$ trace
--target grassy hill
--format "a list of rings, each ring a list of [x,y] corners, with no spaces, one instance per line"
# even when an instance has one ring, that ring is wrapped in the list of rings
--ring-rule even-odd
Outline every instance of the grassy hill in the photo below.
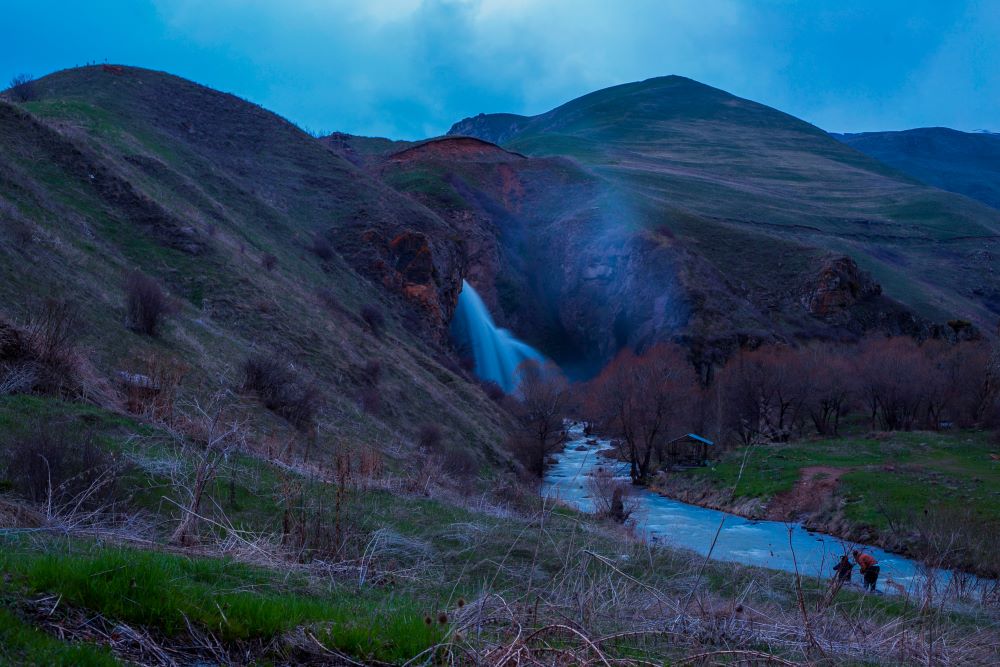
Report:
[[[70,299],[81,306],[81,324],[72,334],[93,359],[102,378],[111,378],[119,371],[142,372],[136,360],[151,353],[187,366],[184,388],[195,396],[238,385],[244,359],[259,354],[294,366],[296,375],[315,385],[322,397],[317,436],[320,449],[363,438],[382,444],[412,438],[424,422],[443,424],[454,447],[468,448],[484,461],[495,457],[494,445],[502,436],[505,418],[447,355],[440,314],[428,317],[426,305],[389,288],[371,270],[370,251],[360,236],[371,228],[391,237],[402,230],[439,232],[448,226],[435,215],[373,179],[288,122],[252,104],[165,74],[131,68],[90,67],[57,73],[36,82],[39,99],[19,106],[0,101],[0,186],[4,241],[0,246],[0,290],[5,318],[24,321],[50,295]],[[134,269],[152,276],[177,300],[178,309],[158,339],[138,334],[125,327],[124,279]],[[365,308],[385,318],[384,332],[375,333],[360,315]],[[454,257],[435,248],[435,269],[446,274]],[[450,287],[431,283],[429,300],[436,306]],[[378,368],[377,388],[371,386],[371,368]],[[364,408],[364,392],[378,394]],[[268,427],[283,432],[281,419]]]
[[[567,156],[619,192],[631,203],[614,223],[645,230],[666,228],[725,277],[731,287],[754,302],[791,313],[785,291],[806,279],[818,256],[828,253],[847,255],[875,277],[889,296],[930,319],[965,318],[991,327],[999,312],[997,278],[990,270],[990,252],[1000,230],[1000,216],[992,208],[925,185],[838,142],[819,129],[786,114],[682,77],[670,76],[596,91],[535,117],[479,116],[459,122],[449,132],[502,140],[505,147],[532,156]]]
[[[1000,208],[1000,136],[988,133],[969,133],[945,128],[938,127],[889,132],[873,132],[831,135],[836,139],[924,183],[978,200],[995,208]]]

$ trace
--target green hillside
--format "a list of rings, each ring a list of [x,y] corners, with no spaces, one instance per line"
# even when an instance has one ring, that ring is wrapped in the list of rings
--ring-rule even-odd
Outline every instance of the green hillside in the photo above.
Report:
[[[795,246],[850,255],[879,281],[889,295],[931,319],[960,317],[991,326],[1000,311],[1000,288],[981,249],[1000,233],[1000,214],[968,199],[926,186],[834,140],[819,129],[786,114],[682,77],[670,76],[604,89],[532,118],[474,117],[456,124],[450,133],[504,139],[504,147],[534,156],[566,155],[646,204],[638,207],[645,227],[666,224],[735,283],[753,281],[775,266],[746,248],[789,242],[780,255],[796,254]]]
[[[994,133],[982,132],[969,133],[942,127],[932,127],[901,131],[871,132],[832,135],[838,140],[929,185],[970,197],[995,208],[1000,208],[1000,136]]]
[[[115,71],[91,67],[57,73],[38,81],[39,100],[20,106],[0,102],[0,184],[4,241],[0,246],[0,290],[5,318],[23,321],[46,297],[57,296],[81,304],[82,324],[74,334],[107,379],[119,371],[142,372],[135,360],[152,353],[188,366],[184,388],[194,396],[239,385],[242,362],[253,353],[287,362],[322,395],[317,437],[321,448],[364,437],[379,443],[417,432],[423,423],[442,423],[457,445],[485,456],[500,438],[505,420],[478,388],[448,359],[440,322],[424,316],[423,308],[363,273],[368,266],[360,233],[374,227],[390,235],[401,229],[439,231],[447,227],[439,218],[358,170],[293,125],[255,105],[165,74],[131,68]],[[124,327],[124,277],[135,269],[154,277],[180,305],[159,339],[140,335]],[[378,409],[363,409],[369,364],[379,365]],[[367,307],[383,314],[387,324],[381,335],[372,332],[359,313]],[[434,258],[445,272],[451,259],[444,251]],[[317,238],[333,249],[316,253]],[[275,268],[264,268],[270,254]],[[279,419],[269,429],[283,429]]]

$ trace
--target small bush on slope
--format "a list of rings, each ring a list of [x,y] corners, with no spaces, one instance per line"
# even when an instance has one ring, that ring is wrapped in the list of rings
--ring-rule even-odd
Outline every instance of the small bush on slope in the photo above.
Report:
[[[136,332],[151,336],[155,336],[166,317],[171,314],[174,309],[173,305],[156,281],[150,277],[138,271],[134,271],[128,274],[125,285],[126,299],[127,325]]]
[[[375,305],[367,304],[361,310],[361,317],[367,325],[372,333],[379,337],[385,325],[385,318],[382,312]]]
[[[80,334],[80,320],[77,307],[71,301],[50,298],[34,306],[28,314],[26,325],[16,325],[0,317],[0,396],[26,393],[45,394],[68,398],[87,398],[102,405],[114,402],[106,384],[96,373],[88,361],[76,350],[76,341]]]
[[[313,239],[310,249],[312,253],[322,261],[330,261],[334,256],[334,249],[328,240],[322,236],[316,235]]]
[[[33,76],[23,73],[14,76],[10,81],[7,93],[14,101],[21,102],[28,102],[37,100],[39,96],[38,92]]]
[[[109,498],[114,492],[116,477],[114,460],[96,444],[92,434],[84,430],[72,427],[69,423],[36,419],[26,421],[17,428],[0,434],[0,454],[3,458],[4,479],[19,496],[38,503],[50,503],[56,507],[68,503],[89,507]]]
[[[315,386],[298,378],[283,364],[270,358],[259,355],[248,358],[243,364],[242,391],[255,393],[262,401],[266,407],[285,419],[297,429],[304,432],[309,430],[313,424],[320,407],[321,398]]]

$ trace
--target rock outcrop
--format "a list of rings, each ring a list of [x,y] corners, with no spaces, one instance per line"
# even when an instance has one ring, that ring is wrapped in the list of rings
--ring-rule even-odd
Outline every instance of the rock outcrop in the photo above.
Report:
[[[832,323],[846,323],[851,317],[850,308],[858,302],[882,294],[882,286],[873,280],[870,274],[860,269],[854,260],[846,256],[829,257],[820,268],[815,278],[804,286],[800,300],[803,306],[811,315]]]

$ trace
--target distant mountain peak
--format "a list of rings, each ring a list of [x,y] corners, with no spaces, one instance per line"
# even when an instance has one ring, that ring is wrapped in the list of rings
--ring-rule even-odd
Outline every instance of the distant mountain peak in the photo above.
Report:
[[[986,130],[966,132],[940,127],[894,131],[833,135],[838,140],[927,184],[975,199],[995,208],[1000,208],[1000,134]]]

